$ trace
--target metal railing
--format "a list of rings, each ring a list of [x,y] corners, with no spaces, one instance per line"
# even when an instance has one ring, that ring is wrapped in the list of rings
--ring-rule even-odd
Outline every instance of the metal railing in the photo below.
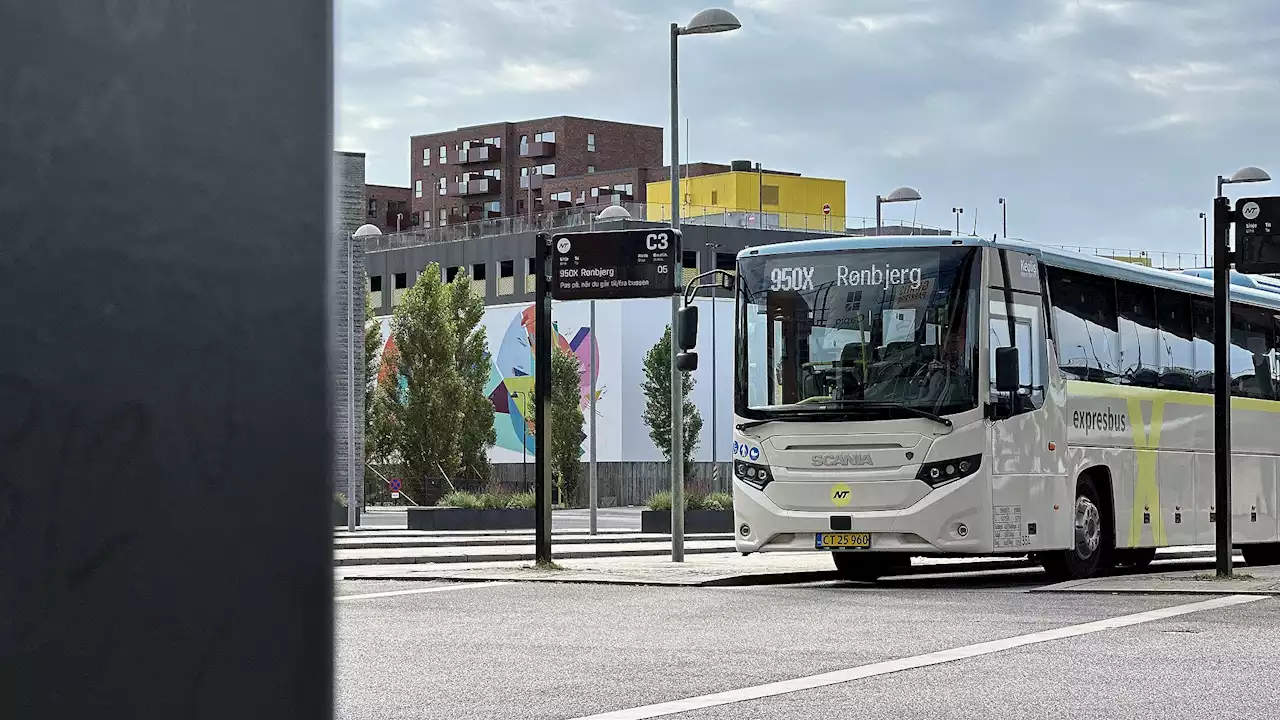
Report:
[[[367,238],[365,252],[376,252],[520,233],[544,231],[591,225],[596,215],[609,204],[577,206],[530,215],[512,216],[425,228]],[[717,207],[682,205],[682,224],[789,231],[828,232],[839,235],[872,235],[876,229],[874,218],[801,213],[762,213],[751,210],[729,210]],[[671,205],[659,203],[618,203],[629,211],[632,220],[646,222],[669,222]],[[881,232],[885,234],[949,235],[947,230],[916,222],[895,221],[882,225]]]
[[[1064,250],[1138,264],[1157,269],[1174,270],[1196,269],[1210,267],[1211,257],[1200,253],[1192,253],[1142,250],[1130,248],[1111,248],[1059,245],[1047,246]]]

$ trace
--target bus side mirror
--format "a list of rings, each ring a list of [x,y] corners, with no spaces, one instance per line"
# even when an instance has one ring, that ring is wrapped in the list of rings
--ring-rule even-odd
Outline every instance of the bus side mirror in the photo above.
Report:
[[[698,365],[698,353],[690,351],[678,353],[676,357],[676,366],[679,371],[684,372],[692,372],[696,370]]]
[[[679,335],[677,342],[680,350],[690,350],[696,347],[698,330],[698,309],[696,305],[688,305],[678,310]]]
[[[1020,368],[1018,347],[1002,347],[996,349],[995,362],[995,383],[997,392],[1015,393],[1019,388],[1019,380]]]

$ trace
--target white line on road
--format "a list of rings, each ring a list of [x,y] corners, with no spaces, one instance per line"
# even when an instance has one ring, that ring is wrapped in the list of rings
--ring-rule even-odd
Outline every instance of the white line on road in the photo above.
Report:
[[[498,581],[471,583],[443,586],[437,586],[407,590],[339,596],[334,597],[335,601],[342,601],[368,599],[397,596],[439,592],[505,585],[511,584],[510,582]]]
[[[1264,596],[1235,595],[1106,619],[910,657],[876,663],[827,673],[640,707],[581,717],[574,720],[638,720],[661,717],[707,708],[801,691],[994,653],[1019,647],[1135,625],[1201,611],[1223,608],[1261,600]]]

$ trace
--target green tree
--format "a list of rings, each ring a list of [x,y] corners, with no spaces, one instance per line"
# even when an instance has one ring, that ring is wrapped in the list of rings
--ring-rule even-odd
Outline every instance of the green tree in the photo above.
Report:
[[[551,374],[550,442],[548,448],[551,455],[552,471],[556,479],[560,497],[566,506],[572,505],[576,499],[581,472],[581,450],[584,416],[581,405],[581,368],[576,355],[557,346],[553,351]]]
[[[389,393],[387,410],[393,412],[391,441],[406,478],[415,488],[425,489],[428,478],[436,476],[441,468],[450,477],[457,475],[460,465],[459,409],[464,403],[465,385],[459,374],[455,354],[457,344],[448,340],[455,337],[457,325],[456,316],[441,278],[440,265],[432,263],[426,267],[412,287],[404,295],[393,316],[392,331],[397,350],[396,367],[406,386]]]
[[[646,399],[643,420],[649,428],[651,438],[668,462],[672,461],[671,374],[671,329],[668,325],[661,339],[645,354],[643,364],[645,380],[642,386]],[[689,398],[695,383],[691,373],[681,373],[683,405],[683,458],[686,477],[692,472],[692,459],[696,452],[703,421],[696,407]]]
[[[490,360],[488,351],[486,330],[480,323],[484,314],[484,298],[473,291],[470,279],[462,273],[458,273],[448,287],[449,308],[455,323],[454,333],[455,345],[453,350],[457,372],[461,383],[461,394],[457,412],[458,450],[461,471],[465,474],[478,473],[480,480],[487,480],[490,475],[488,452],[496,442],[493,405],[484,392],[490,373]]]
[[[381,325],[376,319],[372,301],[366,292],[364,351],[365,357],[364,371],[365,403],[365,422],[366,456],[371,459],[377,455],[375,444],[370,440],[375,436],[374,428],[375,420],[374,405],[377,388],[378,371],[381,365],[378,355],[382,345]],[[366,288],[368,285],[368,276],[366,272]]]

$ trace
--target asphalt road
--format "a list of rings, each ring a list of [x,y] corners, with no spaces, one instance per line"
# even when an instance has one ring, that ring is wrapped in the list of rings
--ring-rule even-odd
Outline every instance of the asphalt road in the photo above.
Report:
[[[640,513],[643,508],[599,508],[597,518],[597,525],[600,529],[640,531]],[[407,527],[407,512],[403,509],[384,507],[373,507],[361,514],[361,526],[366,528],[403,529]],[[553,510],[553,530],[589,530],[589,511],[584,509]]]
[[[1025,573],[953,582],[899,582],[880,588],[839,583],[730,589],[664,588],[537,584],[458,585],[380,582],[339,582],[338,594],[363,596],[336,602],[337,717],[350,719],[431,718],[582,718],[611,711],[618,718],[856,718],[860,720],[928,718],[1139,718],[1274,717],[1280,707],[1280,685],[1274,681],[1276,649],[1280,644],[1280,599],[1186,611],[1214,596],[1067,595],[1027,593],[1044,578]],[[681,713],[660,706],[645,713],[629,709],[726,692],[725,703]],[[806,677],[853,669],[841,682],[805,689]],[[1174,617],[1130,616],[1173,607]],[[961,648],[962,660],[927,655]],[[1069,626],[1063,637],[1026,636]],[[1116,627],[1080,624],[1117,618]],[[1004,640],[991,648],[973,644]]]

